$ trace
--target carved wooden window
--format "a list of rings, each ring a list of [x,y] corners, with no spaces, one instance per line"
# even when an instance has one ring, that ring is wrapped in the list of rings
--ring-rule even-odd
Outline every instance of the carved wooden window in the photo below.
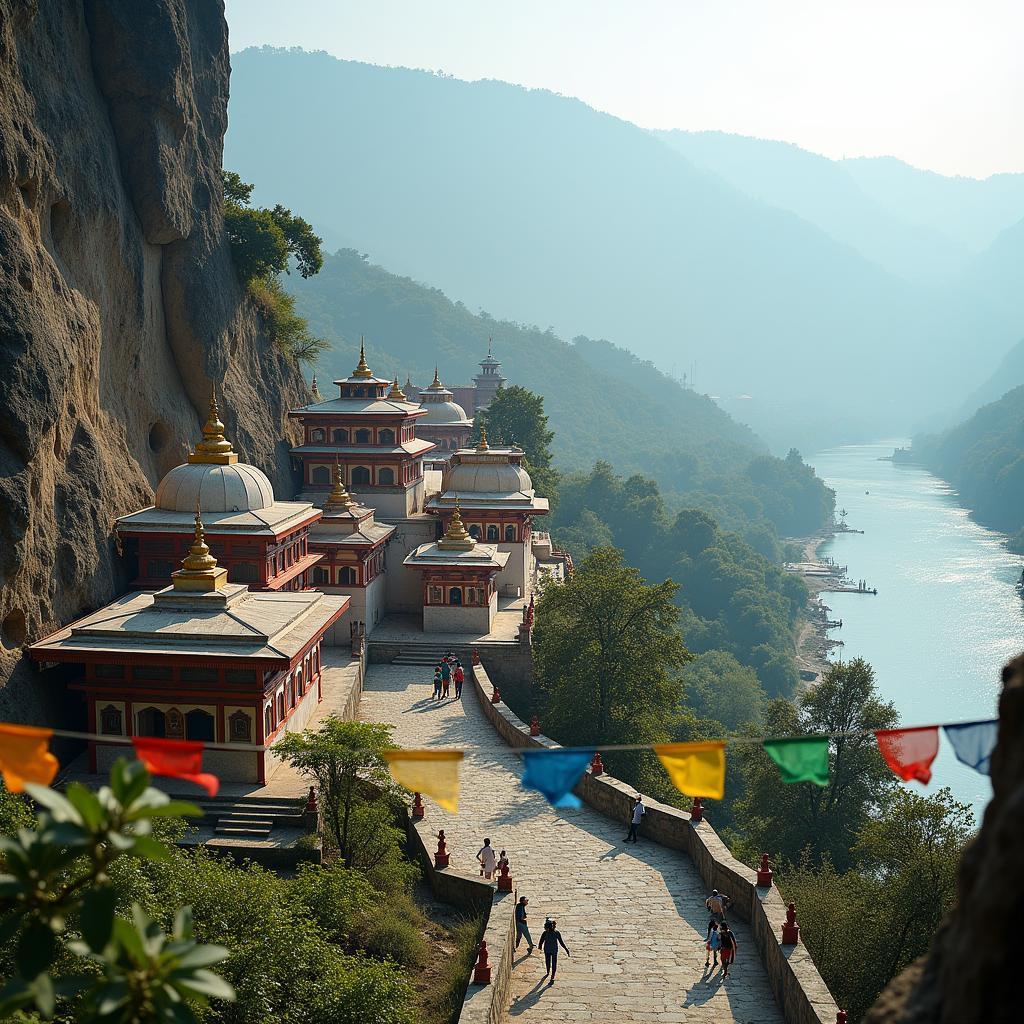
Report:
[[[349,441],[349,434],[348,430],[339,428],[333,431],[332,439],[334,444],[347,444]]]
[[[202,709],[194,709],[185,714],[186,732],[186,737],[190,740],[213,742],[215,738],[215,721],[212,715]]]
[[[328,569],[318,566],[313,568],[313,583],[330,585],[330,573]]]
[[[315,484],[330,484],[332,481],[332,475],[330,467],[323,465],[317,465],[312,468],[311,475],[311,482]]]
[[[378,482],[382,485],[394,485],[395,479],[394,470],[389,467],[384,467],[379,470],[378,475]]]
[[[487,542],[495,542],[499,541],[499,534],[498,527],[492,524],[487,526]]]
[[[351,481],[353,485],[366,485],[370,483],[371,479],[370,469],[364,466],[358,466],[353,468],[351,476]]]
[[[123,731],[122,721],[123,717],[122,711],[118,708],[112,705],[108,705],[100,711],[100,730],[103,735],[121,735]]]
[[[160,738],[166,736],[165,723],[165,713],[153,707],[147,707],[137,713],[137,732],[140,736]]]
[[[516,530],[515,526],[510,524],[505,526],[505,542],[511,543],[516,541]]]
[[[231,741],[238,742],[250,742],[252,738],[252,724],[251,717],[247,714],[240,710],[237,710],[229,716],[229,737]]]
[[[355,440],[357,444],[368,444],[372,443],[372,432],[366,428],[361,428],[355,431]]]
[[[395,441],[395,435],[394,431],[388,428],[383,428],[378,433],[378,443],[384,445],[393,445]]]

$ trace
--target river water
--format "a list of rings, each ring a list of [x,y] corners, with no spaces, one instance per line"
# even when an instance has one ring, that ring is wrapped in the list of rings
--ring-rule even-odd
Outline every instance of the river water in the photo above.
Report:
[[[1024,648],[1024,606],[1015,588],[1024,560],[1003,548],[1001,535],[975,524],[945,482],[916,466],[879,460],[879,456],[891,454],[895,443],[834,448],[809,459],[819,475],[836,491],[837,509],[847,509],[847,524],[865,534],[841,533],[819,550],[847,567],[847,575],[878,589],[878,595],[830,593],[821,595],[843,627],[829,634],[845,643],[832,654],[845,660],[861,655],[872,664],[881,696],[895,704],[905,725],[980,719],[996,716],[1001,665]],[[939,755],[933,765],[933,779],[926,792],[948,785],[957,799],[973,805],[978,816],[992,794],[989,780],[957,761],[943,734]]]

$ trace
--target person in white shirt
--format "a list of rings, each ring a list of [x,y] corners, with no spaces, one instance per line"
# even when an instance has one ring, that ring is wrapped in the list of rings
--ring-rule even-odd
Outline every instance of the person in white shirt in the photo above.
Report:
[[[628,842],[632,841],[634,844],[638,842],[637,831],[645,811],[641,795],[637,794],[635,798],[635,802],[632,811],[629,832],[624,842]]]
[[[496,854],[491,844],[490,838],[485,838],[483,847],[478,852],[477,859],[481,865],[481,874],[487,879],[491,879],[494,873],[497,859]]]

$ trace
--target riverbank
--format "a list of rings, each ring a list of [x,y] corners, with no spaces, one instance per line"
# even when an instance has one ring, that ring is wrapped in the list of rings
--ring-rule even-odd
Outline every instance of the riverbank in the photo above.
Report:
[[[795,644],[795,660],[801,676],[801,685],[807,685],[818,680],[828,667],[828,652],[843,642],[833,640],[828,636],[830,617],[830,609],[821,598],[821,592],[830,582],[829,577],[799,573],[810,593],[806,610],[797,628]],[[806,538],[799,538],[794,541],[802,546],[802,564],[821,564],[818,555],[819,548],[835,536],[835,530],[827,530]]]

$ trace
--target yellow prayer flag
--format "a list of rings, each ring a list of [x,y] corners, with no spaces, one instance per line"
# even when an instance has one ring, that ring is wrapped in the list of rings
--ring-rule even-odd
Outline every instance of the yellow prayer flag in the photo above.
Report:
[[[53,734],[52,730],[11,724],[0,724],[0,769],[7,789],[11,792],[22,792],[26,782],[49,785],[58,771],[59,763],[56,757],[49,752],[49,741]]]
[[[688,796],[716,799],[721,799],[724,794],[725,768],[725,743],[721,741],[710,741],[654,745],[653,749],[667,771],[672,782],[679,791]]]
[[[383,752],[393,778],[401,785],[412,791],[432,797],[441,807],[454,813],[458,811],[459,781],[459,764],[464,756],[462,751],[417,750],[397,749]]]

